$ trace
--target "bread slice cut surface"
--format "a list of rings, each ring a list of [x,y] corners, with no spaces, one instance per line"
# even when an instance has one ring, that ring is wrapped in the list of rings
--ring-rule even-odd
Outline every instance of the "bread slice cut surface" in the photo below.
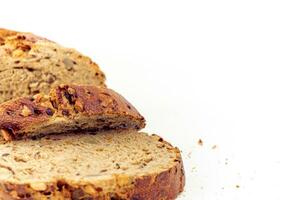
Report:
[[[99,66],[90,59],[74,49],[64,47],[54,42],[30,33],[18,32],[0,28],[0,77],[1,81],[0,88],[0,103],[14,98],[32,95],[42,92],[47,94],[51,88],[60,84],[81,84],[98,85],[96,86],[104,85],[105,79],[104,73],[100,70]]]
[[[48,95],[38,94],[32,97],[23,97],[0,104],[0,131],[5,140],[11,140],[20,139],[28,137],[39,137],[43,135],[65,133],[71,131],[76,131],[80,132],[85,131],[128,130],[132,129],[137,130],[145,127],[145,120],[131,104],[119,94],[105,87],[70,85],[61,85],[52,89]]]
[[[122,132],[109,132],[93,134],[50,135],[36,140],[22,140],[9,142],[1,141],[0,146],[0,196],[4,199],[72,199],[125,200],[129,199],[140,200],[154,200],[163,199],[168,200],[175,199],[178,194],[182,191],[185,182],[182,162],[179,150],[173,147],[158,136],[134,131],[124,131]]]

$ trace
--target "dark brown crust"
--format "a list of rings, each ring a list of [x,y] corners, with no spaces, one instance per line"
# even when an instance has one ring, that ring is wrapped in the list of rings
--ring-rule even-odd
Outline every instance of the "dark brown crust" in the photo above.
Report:
[[[141,118],[141,117],[137,110],[125,99],[120,95],[113,91],[113,90],[102,87],[90,86],[66,85],[61,85],[51,92],[50,91],[51,100],[55,102],[58,106],[58,110],[68,110],[71,114],[77,111],[87,116],[100,114],[117,114],[121,113],[123,114],[130,115],[135,118]],[[75,108],[77,104],[78,108]]]
[[[38,95],[35,97],[27,97],[21,98],[0,104],[0,129],[5,130],[5,132],[11,136],[10,139],[19,139],[27,136],[26,133],[35,126],[42,123],[46,123],[58,117],[63,117],[67,119],[72,119],[76,117],[90,116],[117,117],[128,117],[128,124],[135,124],[135,129],[142,129],[145,125],[145,120],[131,104],[120,95],[113,91],[104,87],[71,85],[61,85],[51,90],[50,97],[42,95]]]
[[[47,120],[49,120],[49,116],[46,113],[46,108],[34,102],[29,98],[24,97],[1,104],[0,105],[0,129],[2,129],[8,132],[12,137],[13,140],[13,138],[21,136],[18,131],[23,132],[22,130],[34,125],[37,124],[41,123]],[[22,110],[24,105],[25,106],[30,110],[31,110],[32,114],[26,117],[21,115]]]
[[[183,190],[185,183],[185,177],[183,165],[179,150],[175,149],[178,157],[174,161],[174,165],[168,170],[160,172],[157,174],[133,178],[132,186],[122,188],[122,187],[115,188],[115,192],[106,192],[102,190],[102,188],[95,185],[71,185],[62,180],[58,180],[57,182],[47,185],[46,190],[40,191],[35,190],[28,184],[22,184],[24,185],[0,182],[0,198],[7,199],[12,199],[16,200],[23,199],[33,200],[38,199],[43,199],[47,197],[52,197],[48,199],[56,200],[61,199],[70,199],[101,200],[174,200]],[[170,144],[160,139],[158,140],[171,148],[173,148]],[[87,186],[93,189],[87,190]]]

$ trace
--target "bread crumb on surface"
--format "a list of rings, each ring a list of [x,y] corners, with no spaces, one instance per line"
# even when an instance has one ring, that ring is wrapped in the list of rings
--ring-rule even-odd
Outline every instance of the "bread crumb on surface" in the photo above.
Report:
[[[236,188],[240,188],[240,186],[238,185],[236,185]]]
[[[188,158],[191,158],[192,151],[191,153],[190,151],[187,155]]]
[[[196,172],[197,171],[197,167],[193,166],[195,167],[192,167],[191,172]]]
[[[217,145],[213,145],[212,148],[212,149],[216,149],[217,147]]]
[[[203,146],[203,141],[200,139],[199,138],[198,143],[200,146]]]
[[[228,165],[228,158],[226,158],[225,161],[225,165]]]

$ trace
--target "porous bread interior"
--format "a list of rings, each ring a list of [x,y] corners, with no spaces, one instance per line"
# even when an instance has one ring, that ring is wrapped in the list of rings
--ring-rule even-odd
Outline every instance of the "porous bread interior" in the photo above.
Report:
[[[31,49],[27,51],[23,51],[15,47],[14,39],[10,42],[0,47],[0,77],[1,81],[0,88],[0,103],[17,97],[27,96],[41,92],[48,93],[51,87],[53,87],[63,83],[67,84],[71,83],[76,84],[103,85],[105,79],[104,75],[98,68],[98,66],[89,59],[73,49],[66,48],[47,40],[37,40],[35,44],[32,44]]]
[[[95,135],[84,134],[62,135],[55,135],[49,136],[36,140],[27,140],[8,142],[2,141],[0,145],[0,182],[6,182],[18,184],[51,183],[59,180],[63,180],[69,183],[85,183],[101,185],[104,188],[110,188],[116,186],[112,183],[115,176],[120,176],[129,177],[122,184],[132,184],[131,179],[135,177],[140,177],[146,175],[158,174],[169,169],[174,166],[175,161],[178,157],[179,153],[178,149],[164,142],[157,136],[150,136],[145,133],[141,133],[134,131],[112,132],[99,133]]]
[[[27,128],[24,133],[20,132],[20,136],[33,137],[37,136],[39,137],[51,134],[57,134],[73,132],[92,131],[96,131],[119,130],[132,130],[141,128],[141,122],[132,118],[133,117],[127,116],[112,115],[108,115],[104,117],[94,116],[77,116],[73,119],[66,119],[65,117],[59,116],[52,117],[52,119],[48,121],[41,123],[38,125]]]

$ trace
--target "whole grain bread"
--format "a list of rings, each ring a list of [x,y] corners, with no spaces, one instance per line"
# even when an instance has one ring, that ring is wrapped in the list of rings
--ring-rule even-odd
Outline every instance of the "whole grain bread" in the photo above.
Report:
[[[60,84],[67,84],[71,83],[75,84],[104,85],[105,77],[102,71],[100,71],[99,66],[90,59],[73,49],[66,48],[54,42],[30,33],[23,33],[4,29],[0,29],[0,77],[1,81],[0,88],[0,103],[14,98],[32,95],[42,92],[47,93],[49,92],[50,88]]]
[[[81,131],[85,130],[92,131],[99,131],[126,129],[133,129],[137,130],[145,127],[145,120],[131,104],[120,95],[112,90],[105,87],[90,86],[86,85],[61,85],[52,89],[48,95],[40,94],[30,97],[23,97],[0,104],[0,128],[2,136],[6,140],[10,140],[19,139],[27,137],[36,137],[54,133],[65,133],[71,131]]]
[[[172,200],[182,191],[185,183],[184,171],[182,161],[179,150],[173,147],[157,135],[149,135],[145,133],[139,133],[135,131],[127,131],[125,132],[107,132],[90,135],[86,134],[56,135],[47,136],[36,140],[23,140],[8,142],[4,141],[0,142],[0,198],[7,200],[12,199],[53,200],[72,199],[77,200],[81,199],[92,200]]]

